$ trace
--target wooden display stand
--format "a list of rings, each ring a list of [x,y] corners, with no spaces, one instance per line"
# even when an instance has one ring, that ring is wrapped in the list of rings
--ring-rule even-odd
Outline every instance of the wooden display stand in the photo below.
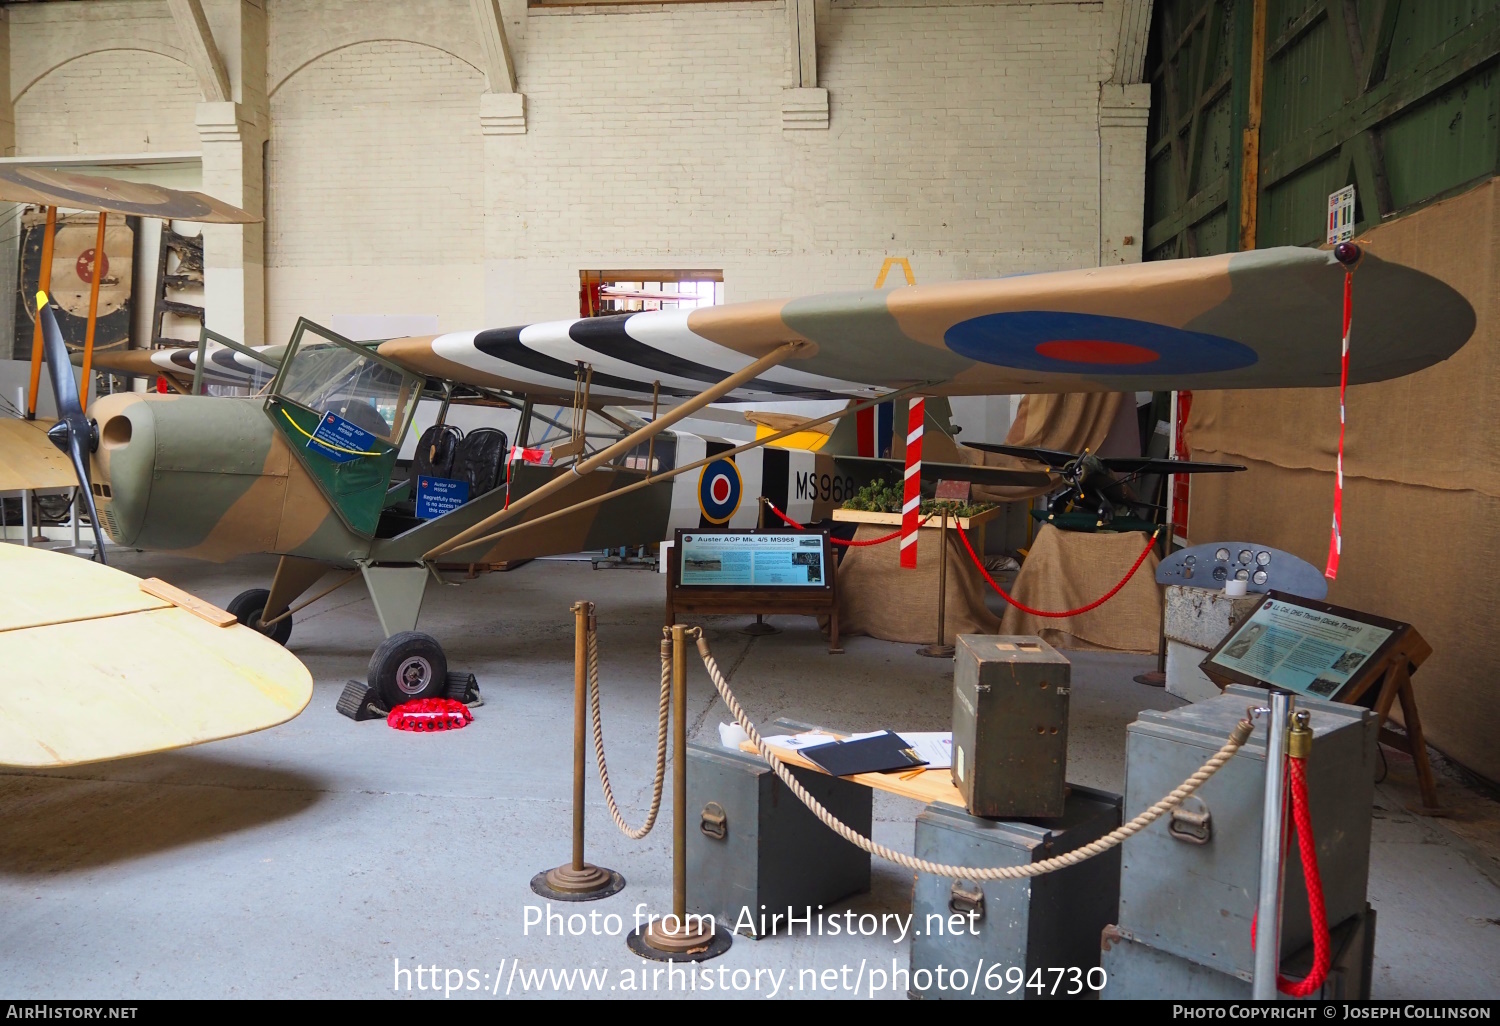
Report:
[[[1379,689],[1373,708],[1379,719],[1379,741],[1410,755],[1414,763],[1423,805],[1414,810],[1424,815],[1446,815],[1438,803],[1435,780],[1426,749],[1425,739],[1410,676],[1434,651],[1414,627],[1407,625],[1398,635],[1385,658],[1369,667],[1338,696],[1337,701],[1355,705],[1378,681]],[[1390,710],[1399,698],[1406,734],[1398,733],[1386,726]]]
[[[984,525],[1001,515],[1003,509],[998,505],[972,517],[950,517],[948,523],[950,527],[955,526],[962,528],[969,535],[976,552],[984,553]],[[835,509],[832,514],[832,519],[837,522],[863,523],[901,527],[902,513],[872,512],[842,509]],[[934,515],[922,526],[921,530],[940,530],[939,517]]]
[[[841,654],[845,652],[839,643],[838,576],[834,559],[824,558],[830,585],[824,588],[794,587],[779,588],[773,587],[714,588],[681,585],[680,562],[681,545],[674,545],[669,549],[666,577],[665,625],[678,623],[681,614],[742,614],[771,615],[798,614],[829,617],[829,654]],[[828,555],[829,546],[825,538],[824,551]]]

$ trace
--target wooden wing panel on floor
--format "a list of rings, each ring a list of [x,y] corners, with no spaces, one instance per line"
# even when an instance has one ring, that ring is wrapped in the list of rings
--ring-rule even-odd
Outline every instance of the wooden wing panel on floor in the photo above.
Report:
[[[310,701],[313,679],[293,654],[246,626],[219,627],[191,611],[145,594],[131,575],[71,556],[0,544],[0,577],[7,581],[8,594],[0,604],[0,664],[8,670],[0,679],[0,765],[33,768],[57,768],[179,748],[267,729],[295,717]]]

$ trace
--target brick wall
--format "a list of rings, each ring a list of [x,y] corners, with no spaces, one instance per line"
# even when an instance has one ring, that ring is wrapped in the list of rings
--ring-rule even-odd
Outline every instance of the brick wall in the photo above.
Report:
[[[46,74],[15,100],[16,154],[26,156],[198,151],[200,142],[193,118],[199,95],[197,79],[186,65],[165,55],[137,49],[113,49],[81,55]]]
[[[520,0],[501,0],[527,113],[525,135],[482,135],[479,116],[484,64],[470,0],[265,0],[268,151],[266,274],[267,340],[280,340],[298,314],[436,314],[445,328],[568,316],[575,310],[580,268],[722,267],[730,301],[870,285],[885,255],[909,256],[920,282],[1089,265],[1100,260],[1101,188],[1126,198],[1104,201],[1108,234],[1131,225],[1130,160],[1110,156],[1101,180],[1100,84],[1115,72],[1111,4],[1012,0],[922,6],[906,0],[818,0],[818,85],[830,93],[828,130],[786,131],[782,123],[782,91],[793,83],[781,0],[527,11]],[[16,134],[21,152],[194,149],[194,85],[175,26],[156,0],[95,0],[88,4],[36,4],[11,7],[12,90],[22,89]],[[90,76],[115,59],[137,63],[130,77]],[[69,49],[111,46],[134,46],[67,60]],[[212,19],[240,0],[205,0]],[[1132,259],[1115,241],[1104,256]]]
[[[299,314],[327,324],[334,314],[438,314],[445,330],[476,326],[483,321],[483,150],[477,109],[484,76],[471,65],[430,46],[400,41],[377,41],[346,46],[311,62],[280,84],[270,98],[271,135],[268,153],[267,266],[268,339],[285,340]]]
[[[578,267],[723,267],[729,300],[871,285],[885,255],[911,255],[919,282],[1094,264],[1098,245],[1098,102],[1103,28],[1100,5],[819,7],[818,85],[830,90],[829,130],[783,132],[778,104],[788,82],[782,4],[679,6],[588,15],[531,13],[519,83],[529,102],[527,135],[495,137],[489,162],[500,179],[489,224],[487,314],[490,322],[557,316],[570,305]]]

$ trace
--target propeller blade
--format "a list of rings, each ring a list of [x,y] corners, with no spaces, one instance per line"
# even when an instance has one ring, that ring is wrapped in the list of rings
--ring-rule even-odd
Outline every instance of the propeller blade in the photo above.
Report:
[[[103,534],[92,491],[87,452],[93,445],[93,431],[83,411],[64,340],[45,293],[37,292],[38,315],[42,325],[44,354],[60,419],[47,433],[49,440],[70,456],[79,484],[79,495],[88,507],[99,562],[107,563]]]
[[[77,384],[62,335],[45,293],[37,292],[38,313],[43,325],[43,349],[59,417],[66,421],[75,410],[81,417],[82,413]]]

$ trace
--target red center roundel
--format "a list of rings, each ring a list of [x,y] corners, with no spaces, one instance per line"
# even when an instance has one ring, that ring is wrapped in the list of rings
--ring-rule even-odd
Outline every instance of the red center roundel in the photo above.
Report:
[[[75,269],[79,278],[86,283],[92,284],[94,279],[95,251],[92,247],[83,251],[77,259]],[[99,260],[101,275],[101,279],[108,274],[109,266],[107,255],[102,255]]]
[[[731,486],[726,476],[720,475],[713,479],[710,486],[710,492],[713,499],[717,504],[727,502],[730,497]]]
[[[1142,346],[1116,341],[1079,339],[1075,340],[1055,340],[1037,344],[1034,351],[1042,357],[1074,363],[1101,365],[1133,365],[1150,363],[1160,358],[1158,353]]]

